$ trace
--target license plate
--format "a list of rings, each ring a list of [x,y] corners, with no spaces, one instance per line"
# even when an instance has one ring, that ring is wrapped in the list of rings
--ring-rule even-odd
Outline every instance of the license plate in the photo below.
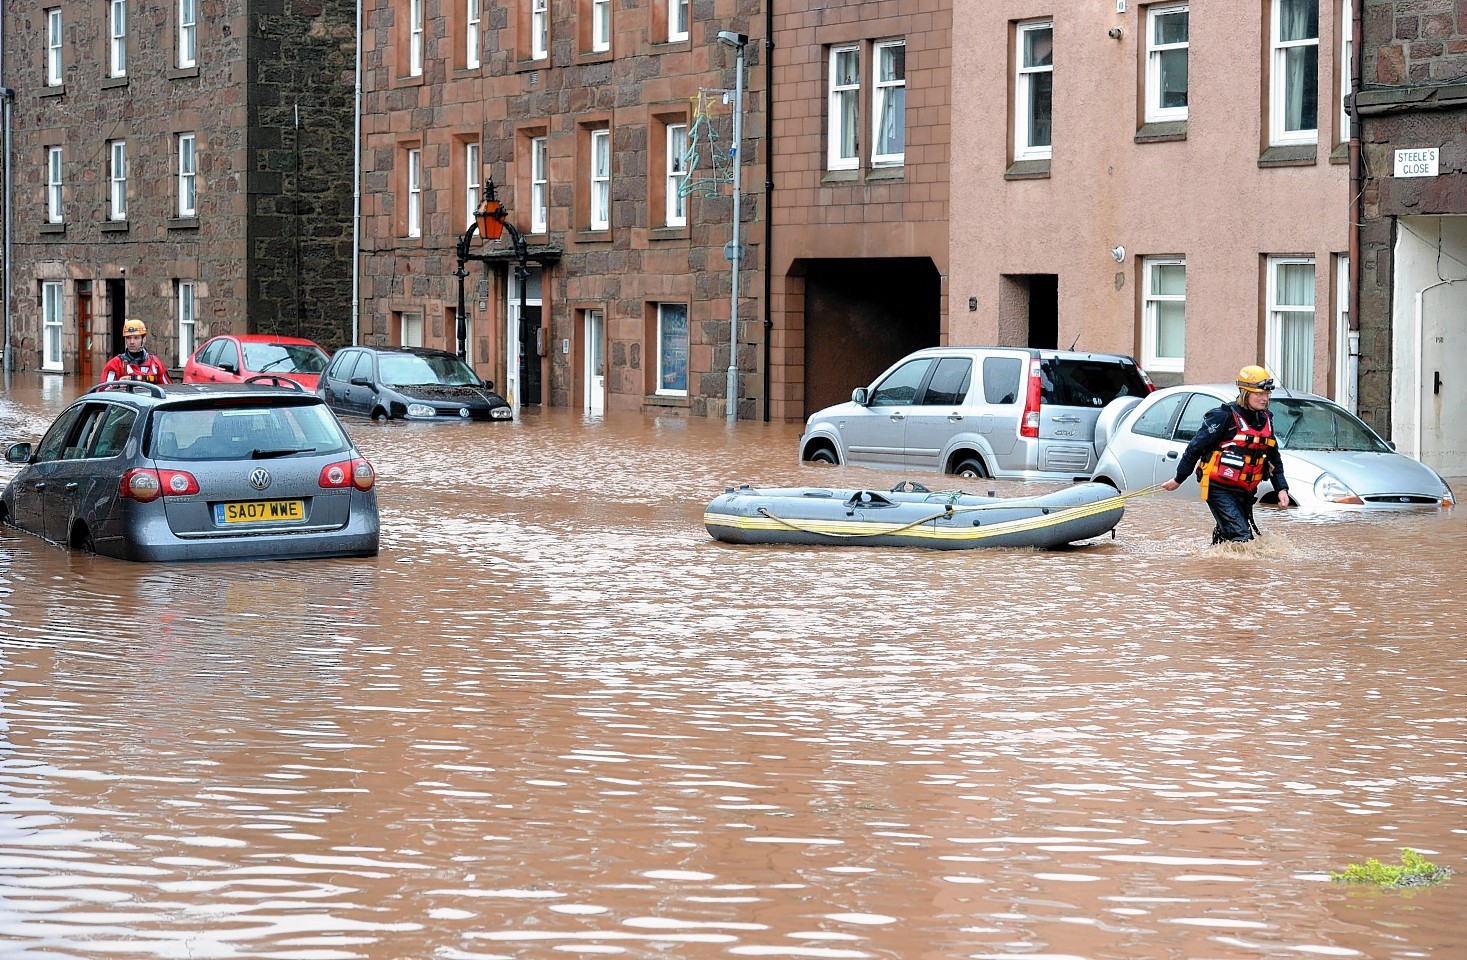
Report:
[[[302,520],[304,516],[303,500],[277,500],[275,501],[250,501],[215,504],[215,523],[224,524],[243,524]]]

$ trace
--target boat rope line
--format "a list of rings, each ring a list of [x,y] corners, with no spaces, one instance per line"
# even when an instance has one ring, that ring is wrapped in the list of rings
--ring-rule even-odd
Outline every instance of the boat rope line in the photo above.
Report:
[[[1163,485],[1159,483],[1134,491],[1121,493],[1096,502],[1062,507],[1027,506],[1007,503],[967,506],[946,505],[944,511],[900,525],[879,524],[879,529],[855,532],[842,531],[805,526],[777,516],[766,507],[758,507],[757,513],[778,525],[799,533],[838,539],[859,539],[893,535],[961,513],[989,510],[1038,510],[1038,516],[1006,521],[979,528],[956,528],[949,530],[934,530],[932,534],[943,539],[975,539],[1038,529],[1123,508],[1126,501],[1160,491]],[[705,523],[712,522],[721,525],[743,526],[737,522],[730,524],[727,516],[705,514]],[[847,521],[833,521],[841,525],[847,525]]]

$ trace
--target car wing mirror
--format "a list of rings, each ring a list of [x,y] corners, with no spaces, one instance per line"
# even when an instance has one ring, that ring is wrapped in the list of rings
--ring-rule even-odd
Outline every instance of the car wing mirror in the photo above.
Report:
[[[355,376],[350,379],[350,384],[356,386],[371,387],[372,383],[368,378]]]
[[[218,368],[230,374],[237,374],[238,370],[235,364],[225,361],[221,361]]]
[[[491,379],[486,379],[482,381],[484,389],[492,391],[495,389],[495,382]]]
[[[852,402],[862,406],[866,406],[868,402],[868,387],[856,387],[852,392],[851,397]]]
[[[1394,452],[1397,448],[1396,442],[1393,440],[1387,440],[1386,443],[1389,448]]]
[[[22,464],[30,463],[33,453],[33,448],[31,443],[27,442],[14,443],[9,447],[6,453],[6,459],[10,462]]]

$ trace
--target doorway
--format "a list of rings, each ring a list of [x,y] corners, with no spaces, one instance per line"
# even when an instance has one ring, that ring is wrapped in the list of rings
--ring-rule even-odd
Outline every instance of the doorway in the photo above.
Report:
[[[604,314],[602,310],[584,310],[584,345],[585,361],[584,378],[585,390],[584,409],[587,414],[600,417],[605,412],[604,326]]]
[[[546,347],[542,322],[542,291],[543,269],[537,266],[530,266],[528,279],[522,281],[515,276],[516,270],[511,265],[509,273],[505,354],[505,397],[516,410],[523,404],[542,404],[542,359]],[[522,308],[520,285],[523,281],[524,285]]]
[[[126,281],[122,279],[107,279],[106,284],[106,291],[108,314],[108,328],[109,340],[103,347],[109,358],[122,352],[124,343],[122,332],[127,310],[126,297]]]
[[[94,348],[93,333],[94,311],[92,291],[92,281],[77,281],[76,288],[76,339],[78,350],[76,372],[81,383],[90,383],[94,378]]]
[[[1008,274],[1000,276],[1000,294],[998,306],[999,344],[1040,349],[1058,349],[1058,276],[1053,274]]]
[[[1467,281],[1458,280],[1446,282],[1424,291],[1421,296],[1420,319],[1420,361],[1417,367],[1419,407],[1417,458],[1444,474],[1455,476],[1467,474],[1467,449],[1460,424],[1461,412],[1467,408],[1467,298],[1458,285]]]

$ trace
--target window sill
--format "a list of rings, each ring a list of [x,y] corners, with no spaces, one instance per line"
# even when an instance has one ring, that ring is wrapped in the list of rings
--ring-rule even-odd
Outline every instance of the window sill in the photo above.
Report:
[[[899,165],[873,167],[866,176],[867,181],[888,181],[903,180],[905,175],[904,167]]]
[[[535,58],[523,58],[517,61],[515,65],[515,71],[520,73],[533,72],[549,68],[551,64],[548,56]]]
[[[188,79],[199,78],[200,72],[198,65],[186,67],[175,67],[168,70],[166,76],[170,80]]]
[[[1339,164],[1348,163],[1349,157],[1349,142],[1338,144],[1330,154],[1328,159],[1331,164]]]
[[[860,181],[860,172],[855,169],[842,169],[838,170],[828,170],[822,175],[821,183],[825,185],[844,184],[854,184]]]
[[[39,228],[39,233],[43,234],[58,235],[64,235],[66,228],[66,223],[43,222]]]
[[[669,39],[653,43],[653,50],[660,53],[675,50],[686,50],[691,48],[691,41],[689,36],[685,36],[677,39]]]
[[[1004,173],[1005,180],[1021,180],[1050,178],[1051,172],[1051,159],[1039,159],[1031,160],[1013,161]]]
[[[412,249],[420,249],[423,245],[423,238],[420,236],[403,236],[396,238],[396,245],[399,249],[403,248]]]
[[[424,86],[425,80],[423,75],[415,76],[401,76],[394,78],[393,84],[393,88],[416,87]]]
[[[678,396],[654,394],[644,396],[644,406],[648,406],[668,408],[690,408],[690,398],[685,395]]]
[[[577,65],[585,65],[611,62],[613,58],[610,50],[604,51],[581,51],[578,56],[577,61]]]
[[[52,86],[46,86],[39,89],[37,95],[42,98],[64,96],[66,92],[65,83]]]
[[[652,228],[649,233],[649,239],[654,242],[660,241],[683,240],[689,239],[691,233],[687,225],[680,226],[662,226]]]
[[[185,217],[169,218],[166,222],[166,228],[171,231],[174,230],[197,230],[201,224],[197,216],[189,216]]]
[[[609,243],[612,239],[611,231],[609,230],[583,230],[577,231],[575,238],[577,243]]]
[[[124,220],[109,220],[101,223],[100,227],[101,233],[125,233],[130,229],[130,225],[128,221]]]
[[[1259,168],[1268,167],[1314,165],[1317,161],[1318,144],[1300,144],[1269,147],[1259,158],[1258,163]]]
[[[124,88],[128,87],[128,76],[105,77],[100,81],[99,86],[101,89]]]
[[[1178,141],[1187,139],[1187,129],[1188,121],[1184,120],[1177,121],[1157,122],[1147,122],[1138,129],[1135,138],[1135,143],[1145,143]]]

